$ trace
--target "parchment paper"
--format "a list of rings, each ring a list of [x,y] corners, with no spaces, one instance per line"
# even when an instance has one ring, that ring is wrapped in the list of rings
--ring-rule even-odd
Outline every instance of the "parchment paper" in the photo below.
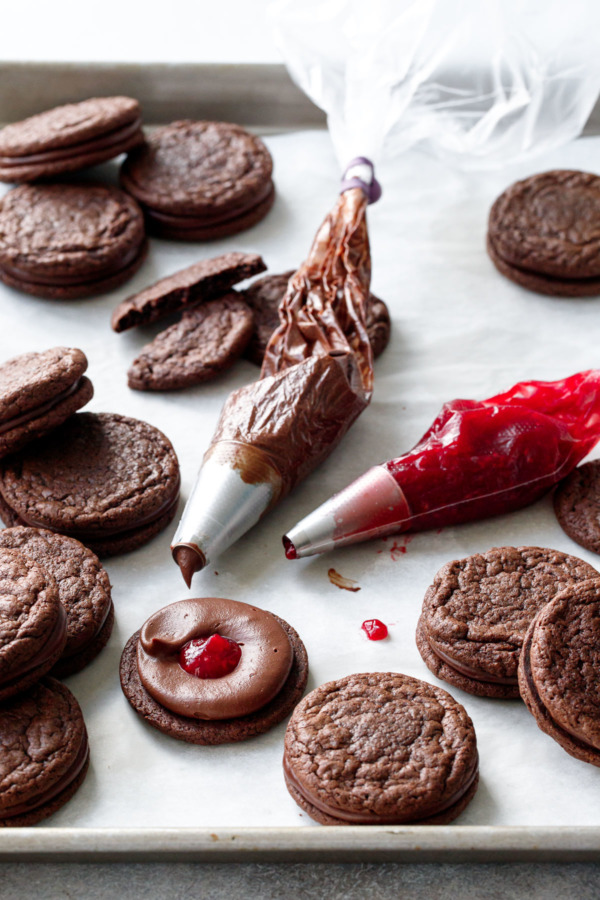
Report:
[[[369,209],[374,292],[387,301],[394,321],[390,346],[376,362],[374,400],[327,462],[231,550],[194,579],[192,596],[223,596],[260,605],[287,619],[306,641],[311,667],[308,689],[353,672],[393,670],[436,682],[416,651],[414,632],[425,590],[444,562],[499,545],[545,545],[578,555],[600,568],[600,559],[575,545],[558,527],[548,498],[521,512],[486,522],[351,547],[320,557],[291,562],[284,558],[280,536],[308,512],[371,465],[404,452],[417,441],[446,399],[490,396],[523,379],[555,379],[599,364],[600,299],[564,300],[529,293],[499,276],[485,253],[486,215],[496,195],[515,179],[553,167],[596,169],[600,138],[584,139],[535,162],[485,175],[457,173],[421,153],[409,152],[377,173],[385,189],[382,201]],[[168,550],[174,525],[142,550],[106,562],[113,586],[117,622],[110,643],[93,664],[67,682],[82,705],[90,736],[92,759],[89,775],[75,797],[43,826],[284,826],[312,823],[288,796],[280,769],[285,722],[267,734],[238,745],[204,748],[173,741],[145,725],[130,708],[119,687],[118,664],[124,642],[154,610],[189,595]],[[212,384],[169,394],[143,394],[126,388],[126,371],[134,356],[160,327],[116,335],[108,328],[111,309],[125,296],[192,262],[231,249],[260,251],[274,274],[296,266],[305,255],[318,225],[335,198],[339,175],[327,134],[318,132],[273,137],[266,140],[275,157],[276,205],[265,221],[250,231],[218,243],[190,245],[152,240],[149,258],[131,282],[102,298],[70,302],[43,301],[0,286],[0,358],[59,344],[79,346],[87,353],[96,394],[88,409],[121,413],[142,418],[164,430],[174,443],[182,467],[183,497],[187,496],[228,392],[259,375],[259,369],[244,361]],[[600,825],[600,770],[570,757],[539,729],[521,701],[488,701],[448,688],[473,717],[480,749],[481,783],[473,801],[458,821],[470,825]],[[363,619],[378,617],[389,625],[390,639],[371,644],[360,629]],[[328,568],[357,581],[361,590],[353,594],[329,583]],[[114,179],[115,166],[100,170]]]

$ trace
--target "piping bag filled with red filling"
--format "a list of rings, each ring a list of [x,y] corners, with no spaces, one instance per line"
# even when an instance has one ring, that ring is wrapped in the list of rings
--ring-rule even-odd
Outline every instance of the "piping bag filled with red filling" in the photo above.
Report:
[[[283,539],[287,557],[293,559],[327,551],[332,548],[397,533],[458,524],[516,510],[537,500],[575,467],[600,439],[600,370],[591,370],[554,382],[526,381],[486,400],[455,400],[447,403],[417,445],[408,453],[372,468],[296,525]]]
[[[318,231],[307,260],[290,279],[280,310],[281,323],[267,346],[260,380],[233,392],[226,402],[172,544],[172,553],[189,587],[193,574],[230,546],[297,483],[326,458],[370,400],[373,382],[372,352],[365,325],[365,307],[370,285],[370,252],[365,212],[368,203],[377,199],[381,191],[373,175],[373,167],[366,159],[354,160],[345,174],[340,197]]]

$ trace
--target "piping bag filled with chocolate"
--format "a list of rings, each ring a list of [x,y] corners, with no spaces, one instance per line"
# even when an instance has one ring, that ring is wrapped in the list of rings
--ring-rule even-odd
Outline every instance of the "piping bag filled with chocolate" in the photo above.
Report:
[[[172,544],[172,553],[189,587],[193,574],[229,547],[332,451],[354,421],[370,402],[373,382],[372,352],[365,325],[366,304],[370,281],[370,252],[365,212],[368,203],[378,198],[381,190],[373,176],[373,166],[365,160],[354,160],[343,178],[341,195],[317,233],[307,260],[291,278],[280,308],[280,324],[267,346],[260,379],[232,393],[226,402]]]

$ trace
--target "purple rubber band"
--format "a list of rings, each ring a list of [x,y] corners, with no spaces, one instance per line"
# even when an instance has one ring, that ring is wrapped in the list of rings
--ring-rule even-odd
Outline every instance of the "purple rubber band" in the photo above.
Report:
[[[342,193],[349,189],[358,187],[364,192],[368,199],[369,205],[378,201],[382,194],[382,189],[380,184],[374,176],[374,165],[367,157],[355,157],[347,166],[342,178],[340,193]],[[346,173],[351,169],[358,165],[366,165],[370,168],[372,177],[370,184],[357,177],[347,178]]]

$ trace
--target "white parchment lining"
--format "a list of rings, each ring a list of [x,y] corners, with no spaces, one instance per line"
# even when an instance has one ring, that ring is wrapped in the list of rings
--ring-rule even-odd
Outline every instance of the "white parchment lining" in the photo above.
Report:
[[[412,537],[379,541],[292,563],[282,556],[281,533],[369,466],[410,449],[446,400],[456,397],[484,398],[527,378],[554,379],[600,364],[598,345],[600,298],[577,300],[538,296],[509,283],[495,271],[485,252],[486,215],[493,200],[512,180],[555,167],[595,170],[600,138],[589,138],[528,164],[485,175],[457,173],[414,151],[378,171],[385,195],[369,212],[373,259],[373,291],[388,302],[394,322],[390,346],[377,362],[374,400],[329,460],[247,536],[193,581],[193,596],[223,596],[260,605],[287,619],[305,640],[311,664],[309,687],[353,672],[394,670],[435,682],[416,650],[414,632],[424,592],[442,563],[499,545],[539,545],[574,553],[600,568],[600,559],[578,547],[559,528],[548,499],[510,516]],[[84,709],[93,761],[83,786],[69,803],[41,827],[254,827],[312,824],[288,796],[280,769],[285,722],[265,735],[239,745],[202,748],[174,741],[145,726],[121,694],[117,668],[124,641],[160,606],[190,596],[168,551],[174,525],[143,549],[105,563],[112,581],[117,623],[109,645],[90,667],[67,681]],[[88,357],[96,395],[87,409],[139,416],[164,430],[173,442],[182,464],[183,496],[187,497],[227,393],[259,375],[256,367],[243,361],[213,384],[169,394],[143,394],[126,388],[128,363],[160,327],[115,335],[109,328],[110,312],[121,298],[192,262],[231,249],[260,251],[274,274],[300,263],[321,220],[335,199],[338,172],[327,134],[318,132],[273,137],[267,141],[275,159],[276,205],[265,221],[244,234],[211,244],[182,244],[152,240],[149,257],[133,280],[110,295],[82,301],[54,302],[26,296],[0,285],[0,358],[60,344],[82,347]],[[458,821],[463,825],[600,825],[600,769],[575,760],[539,730],[522,703],[479,699],[450,688],[473,718],[480,748],[481,780],[477,795]],[[367,641],[359,625],[371,616],[389,623],[390,639],[375,644]],[[327,580],[330,566],[360,584],[359,593],[340,590]],[[116,168],[107,165],[101,172],[114,178]]]

